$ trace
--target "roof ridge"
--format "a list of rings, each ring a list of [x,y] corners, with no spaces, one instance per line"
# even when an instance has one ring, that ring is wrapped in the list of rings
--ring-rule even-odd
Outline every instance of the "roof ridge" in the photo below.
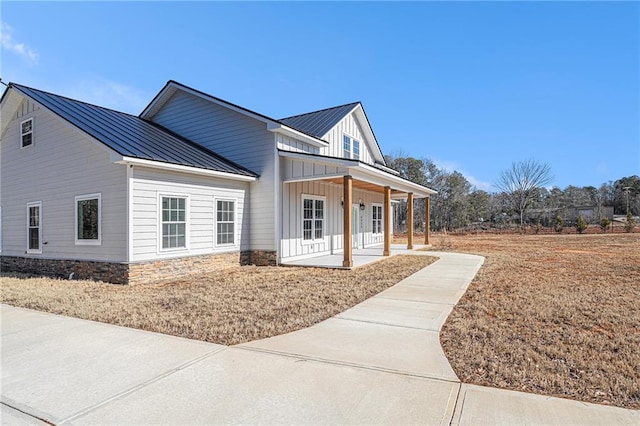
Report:
[[[286,117],[278,119],[280,120],[280,121],[289,119],[303,116],[331,110],[340,108],[351,105],[361,104],[361,102],[359,101],[354,101],[356,102],[352,102],[337,106],[322,109],[304,113]]]
[[[39,89],[28,86],[15,83],[9,83],[9,87],[17,87],[18,89],[22,87],[31,90],[64,99],[70,101],[101,109],[103,110],[125,115],[136,118],[141,118],[136,115],[117,110],[115,109],[102,106],[88,102],[76,99],[70,97]]]

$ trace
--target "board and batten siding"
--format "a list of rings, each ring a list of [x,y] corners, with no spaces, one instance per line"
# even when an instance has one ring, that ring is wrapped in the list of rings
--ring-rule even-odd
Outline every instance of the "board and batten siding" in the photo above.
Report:
[[[275,212],[276,146],[274,133],[268,131],[265,123],[191,94],[178,90],[163,106],[161,110],[153,117],[153,121],[190,140],[200,144],[226,158],[239,164],[261,175],[258,180],[250,184],[249,198],[252,211],[247,210],[251,239],[251,250],[276,250]]]
[[[248,207],[249,183],[216,178],[155,170],[136,166],[133,170],[130,184],[131,192],[132,248],[131,261],[135,262],[158,259],[249,250],[249,233],[248,218],[244,213]],[[160,251],[161,227],[160,222],[161,216],[160,199],[162,195],[187,197],[188,250]],[[215,222],[216,218],[216,199],[235,200],[235,224],[234,245],[217,246]]]
[[[110,151],[105,147],[52,113],[25,98],[17,113],[11,116],[7,129],[0,142],[0,184],[1,188],[3,255],[51,259],[68,259],[115,262],[126,261],[127,240],[126,221],[127,186],[126,167],[110,162]],[[101,245],[75,245],[75,196],[101,193]],[[27,203],[42,201],[42,254],[26,254],[27,242]],[[20,122],[33,117],[33,145],[20,149]]]
[[[343,194],[343,185],[319,181],[303,181],[305,182],[283,183],[282,212],[282,231],[283,235],[280,251],[282,259],[290,259],[310,257],[321,254],[339,253],[343,251],[343,223],[344,211],[341,201]],[[325,230],[324,239],[318,242],[311,242],[303,241],[302,231],[303,227],[302,223],[303,219],[302,205],[303,195],[325,197]],[[354,188],[352,194],[354,204],[362,201],[365,205],[365,211],[359,211],[359,216],[361,231],[360,237],[366,247],[384,242],[382,234],[372,234],[372,204],[383,204],[383,194]]]
[[[343,158],[343,135],[347,135],[359,141],[360,141],[360,161],[370,164],[374,163],[369,146],[369,144],[375,144],[375,141],[371,141],[365,140],[364,135],[358,122],[353,113],[346,116],[322,138],[328,142],[330,146],[320,149],[320,154],[335,157]]]

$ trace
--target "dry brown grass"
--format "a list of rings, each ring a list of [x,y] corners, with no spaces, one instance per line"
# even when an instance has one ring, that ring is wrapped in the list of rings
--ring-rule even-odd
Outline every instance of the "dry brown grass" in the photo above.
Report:
[[[226,269],[215,274],[155,285],[122,286],[86,281],[75,281],[7,276],[1,277],[0,300],[7,304],[81,318],[228,345],[264,338],[289,332],[312,325],[339,313],[393,285],[436,260],[430,256],[396,256],[349,271],[312,268],[274,267],[241,267]]]
[[[484,235],[450,236],[442,240],[455,251],[481,254],[486,257],[485,264],[442,328],[441,341],[449,360],[459,377],[465,382],[575,399],[630,408],[640,408],[640,234],[618,234],[614,235]],[[434,244],[440,241],[435,235]]]

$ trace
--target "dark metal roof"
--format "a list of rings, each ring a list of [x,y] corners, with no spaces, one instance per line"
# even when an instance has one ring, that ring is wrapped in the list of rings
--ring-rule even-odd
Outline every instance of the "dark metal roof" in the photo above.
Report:
[[[187,166],[246,176],[257,177],[257,174],[191,141],[180,136],[157,124],[132,115],[93,105],[35,89],[11,83],[10,86],[27,96],[102,143],[120,155],[142,159]]]
[[[359,102],[352,103],[294,116],[281,119],[279,121],[288,126],[319,138],[323,137],[324,135],[357,106]]]

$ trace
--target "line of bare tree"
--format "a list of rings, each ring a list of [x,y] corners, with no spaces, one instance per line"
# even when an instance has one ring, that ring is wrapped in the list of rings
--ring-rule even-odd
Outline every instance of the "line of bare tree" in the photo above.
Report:
[[[553,226],[558,217],[581,208],[590,208],[594,213],[588,220],[597,224],[610,213],[612,206],[614,215],[624,215],[628,212],[636,216],[640,214],[640,177],[636,175],[604,183],[597,188],[593,186],[568,186],[563,189],[556,187],[548,188],[553,178],[550,166],[533,160],[516,162],[500,173],[494,184],[498,191],[489,192],[476,188],[458,171],[451,172],[439,167],[431,160],[398,155],[385,157],[387,164],[399,172],[402,177],[438,191],[431,199],[431,229],[448,231],[476,226],[489,227],[501,227],[511,224]],[[424,203],[416,203],[414,210],[414,221],[417,229],[424,227]],[[396,224],[399,228],[406,222],[407,208],[403,202],[396,210]]]

